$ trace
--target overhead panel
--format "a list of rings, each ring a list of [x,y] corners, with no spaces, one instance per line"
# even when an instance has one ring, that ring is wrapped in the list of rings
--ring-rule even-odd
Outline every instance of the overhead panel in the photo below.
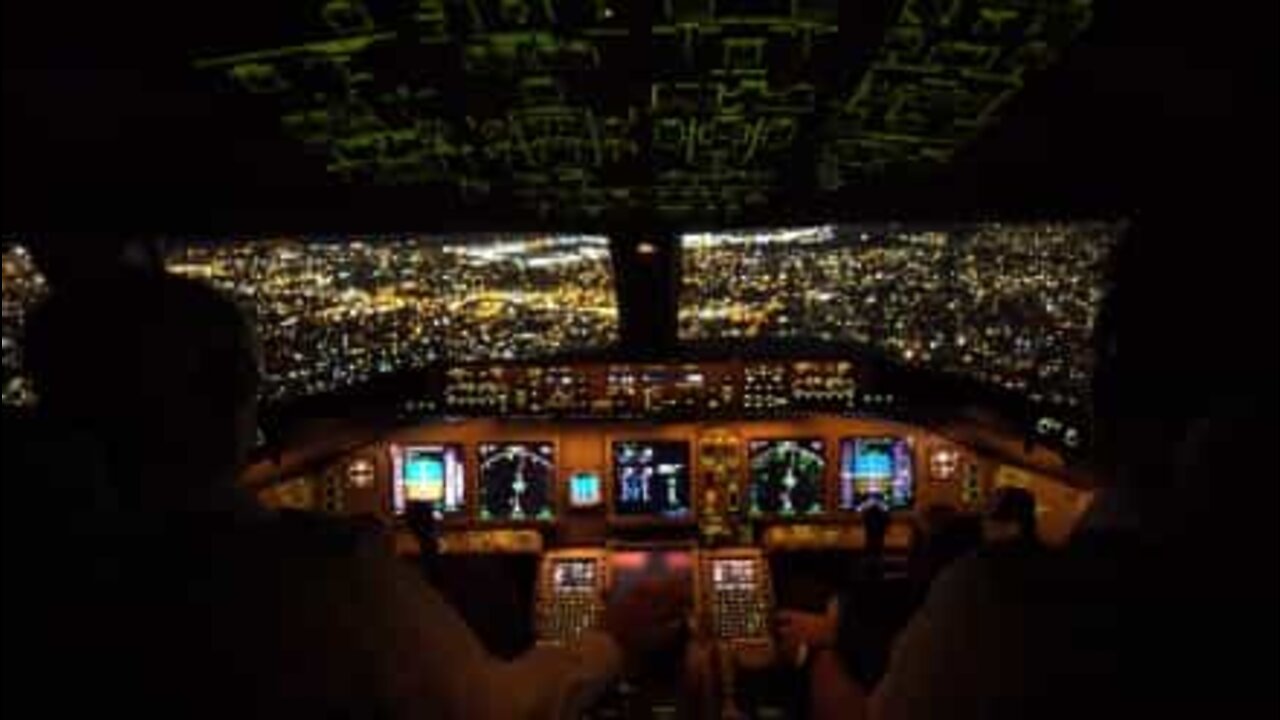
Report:
[[[292,34],[274,45],[228,42],[193,59],[210,84],[272,104],[279,114],[281,131],[324,159],[329,174],[340,183],[420,187],[447,192],[465,206],[513,207],[540,217],[597,219],[630,215],[641,208],[667,221],[728,221],[791,196],[816,197],[886,173],[938,166],[990,124],[1035,71],[1046,66],[1091,19],[1090,0],[907,0],[886,12],[869,11],[870,4],[832,0],[658,0],[632,3],[615,0],[324,0],[300,8]]]

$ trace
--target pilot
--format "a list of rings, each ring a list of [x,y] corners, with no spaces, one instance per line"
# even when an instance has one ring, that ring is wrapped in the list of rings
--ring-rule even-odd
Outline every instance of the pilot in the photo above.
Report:
[[[874,682],[882,671],[891,629],[895,624],[893,602],[884,585],[885,543],[891,520],[890,513],[882,505],[871,503],[862,512],[862,522],[866,540],[862,555],[854,567],[850,581],[838,595],[829,599],[823,613],[816,613],[792,610],[780,610],[775,621],[782,650],[802,666],[813,651],[834,650],[841,656],[844,667],[866,682]]]
[[[924,603],[897,638],[885,674],[873,691],[857,680],[831,647],[847,640],[828,636],[814,652],[810,675],[814,714],[818,718],[1001,718],[1272,715],[1275,709],[1275,585],[1261,568],[1275,568],[1275,453],[1259,452],[1275,435],[1273,398],[1275,346],[1253,353],[1225,353],[1228,324],[1199,325],[1193,342],[1185,334],[1186,318],[1224,317],[1251,304],[1247,294],[1262,286],[1243,281],[1207,294],[1187,292],[1208,277],[1226,277],[1239,270],[1239,260],[1226,251],[1170,257],[1178,238],[1191,236],[1189,228],[1174,224],[1137,226],[1116,258],[1114,285],[1099,319],[1095,396],[1098,472],[1108,478],[1065,549],[1027,553],[1019,544],[997,543],[954,562],[933,582]],[[1221,511],[1224,488],[1250,483],[1256,498],[1243,497],[1230,514]],[[1025,507],[1017,533],[1029,531]],[[1232,270],[1214,264],[1230,258]]]
[[[983,541],[989,544],[1016,543],[1031,546],[1038,544],[1037,523],[1037,510],[1035,497],[1028,489],[1017,487],[1002,487],[997,490],[991,502],[990,509],[984,516],[982,522]]]
[[[257,505],[235,482],[254,436],[259,360],[250,326],[233,303],[205,285],[163,274],[130,272],[58,289],[31,319],[28,357],[46,420],[74,437],[73,480],[110,500],[94,504],[95,522],[56,526],[77,537],[75,555],[42,558],[74,576],[42,599],[38,652],[22,659],[30,672],[73,679],[73,687],[40,695],[40,714],[59,717],[80,711],[185,717],[315,717],[502,718],[575,716],[629,660],[667,639],[683,610],[643,585],[608,608],[605,632],[588,633],[578,646],[566,649],[539,648],[508,662],[491,656],[441,595],[391,555],[386,538],[377,532],[300,514],[274,514]]]

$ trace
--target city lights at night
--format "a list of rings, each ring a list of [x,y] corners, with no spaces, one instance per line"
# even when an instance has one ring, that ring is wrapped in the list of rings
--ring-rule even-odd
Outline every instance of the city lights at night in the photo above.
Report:
[[[834,226],[749,232],[686,234],[683,239],[683,280],[679,313],[680,338],[687,341],[804,340],[854,344],[875,349],[897,362],[955,373],[1054,405],[1078,406],[1088,397],[1093,319],[1102,296],[1104,262],[1120,231],[1117,225],[1095,223],[990,225],[911,229]]]
[[[525,359],[609,346],[617,340],[618,320],[607,238],[591,236],[524,236],[462,242],[435,237],[344,238],[344,242],[302,242],[298,239],[224,241],[208,244],[188,243],[171,247],[166,260],[170,272],[204,280],[232,294],[256,319],[264,354],[267,399],[277,399],[323,392],[360,383],[380,374],[442,362]]]

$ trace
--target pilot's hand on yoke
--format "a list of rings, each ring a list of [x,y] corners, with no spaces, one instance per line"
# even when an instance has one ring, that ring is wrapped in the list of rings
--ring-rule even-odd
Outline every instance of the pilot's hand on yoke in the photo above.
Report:
[[[833,647],[837,639],[839,619],[839,609],[837,601],[833,598],[828,604],[824,614],[784,610],[777,613],[775,620],[779,643],[784,656],[796,658],[798,664],[803,664],[804,659],[810,652]]]

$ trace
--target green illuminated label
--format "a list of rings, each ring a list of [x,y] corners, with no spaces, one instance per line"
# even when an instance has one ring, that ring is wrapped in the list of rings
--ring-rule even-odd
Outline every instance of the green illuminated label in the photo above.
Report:
[[[539,213],[595,215],[633,208],[641,197],[662,216],[716,215],[725,219],[777,197],[783,182],[809,164],[814,187],[829,192],[861,177],[899,167],[942,164],[997,116],[1030,73],[1048,64],[1090,20],[1090,0],[906,0],[875,48],[852,48],[841,40],[842,5],[838,0],[657,0],[640,25],[635,4],[610,0],[430,0],[384,5],[351,0],[313,2],[306,35],[273,48],[241,48],[195,62],[233,92],[277,99],[283,130],[309,151],[325,155],[330,173],[348,183],[451,185],[464,200],[481,202],[498,192]]]

